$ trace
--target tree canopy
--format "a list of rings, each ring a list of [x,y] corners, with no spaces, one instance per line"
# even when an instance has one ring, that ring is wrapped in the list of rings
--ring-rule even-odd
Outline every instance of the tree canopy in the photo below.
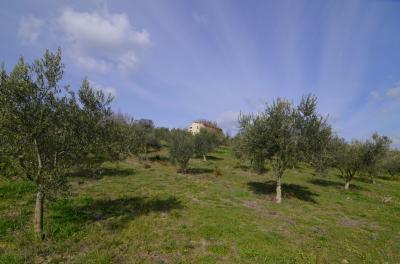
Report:
[[[43,206],[45,199],[50,199],[65,191],[68,187],[66,178],[73,167],[91,167],[96,164],[107,159],[116,159],[123,151],[119,148],[114,148],[117,141],[114,123],[110,117],[112,113],[110,106],[112,97],[92,88],[87,80],[84,80],[78,92],[78,97],[69,87],[60,85],[65,69],[61,59],[61,50],[59,49],[54,53],[46,50],[42,58],[36,60],[29,66],[22,57],[8,75],[3,67],[1,75],[0,90],[0,136],[1,140],[0,155],[2,174],[12,178],[21,177],[34,183],[37,191],[35,214],[35,231],[41,237],[43,233]]]
[[[186,173],[187,171],[188,163],[190,159],[194,153],[194,142],[192,134],[186,131],[179,129],[173,129],[171,132],[169,147],[169,155],[172,162],[178,164],[181,172]]]
[[[242,115],[240,119],[240,130],[237,137],[235,150],[241,152],[240,156],[249,159],[253,167],[258,172],[262,172],[264,168],[264,164],[266,159],[270,160],[275,175],[277,180],[276,189],[276,202],[281,203],[281,181],[283,174],[286,170],[295,166],[300,161],[304,161],[316,166],[322,166],[321,157],[326,151],[324,143],[330,140],[331,134],[331,129],[324,118],[316,112],[317,100],[315,96],[309,95],[302,98],[300,104],[295,108],[291,102],[284,99],[279,98],[271,104],[266,106],[265,112],[255,115]]]

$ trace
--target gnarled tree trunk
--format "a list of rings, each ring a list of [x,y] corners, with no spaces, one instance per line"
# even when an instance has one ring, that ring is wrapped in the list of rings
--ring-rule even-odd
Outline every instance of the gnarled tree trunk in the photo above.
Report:
[[[43,219],[44,207],[43,209],[44,201],[44,196],[42,191],[38,191],[36,197],[35,213],[34,220],[34,229],[35,233],[39,238],[43,238]]]
[[[352,180],[354,175],[355,175],[356,172],[353,172],[349,170],[347,172],[346,170],[345,185],[345,190],[348,190],[350,185],[350,181]]]
[[[203,155],[203,161],[204,161],[208,160],[206,159],[206,155]]]

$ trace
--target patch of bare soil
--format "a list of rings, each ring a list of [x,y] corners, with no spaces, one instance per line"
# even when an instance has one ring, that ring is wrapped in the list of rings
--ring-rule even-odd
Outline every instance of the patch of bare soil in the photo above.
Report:
[[[338,221],[339,224],[346,227],[359,227],[363,225],[363,221],[354,219],[346,218],[348,217],[342,217],[344,218],[340,218]]]

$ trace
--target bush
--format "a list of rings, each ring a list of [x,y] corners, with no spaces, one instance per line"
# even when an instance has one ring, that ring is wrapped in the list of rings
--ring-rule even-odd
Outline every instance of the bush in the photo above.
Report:
[[[197,133],[194,137],[194,151],[197,157],[203,157],[204,160],[206,160],[206,155],[210,152],[214,150],[214,149],[219,143],[217,134],[214,132],[209,131],[206,129],[201,129],[199,133]]]
[[[170,159],[173,164],[178,164],[181,172],[186,173],[188,164],[190,159],[193,155],[194,149],[194,143],[193,136],[189,132],[179,129],[175,129],[171,131],[170,144],[169,153]]]
[[[384,171],[388,173],[391,177],[393,180],[396,176],[400,176],[400,151],[398,150],[391,150],[387,155],[384,160],[383,160],[381,165]]]

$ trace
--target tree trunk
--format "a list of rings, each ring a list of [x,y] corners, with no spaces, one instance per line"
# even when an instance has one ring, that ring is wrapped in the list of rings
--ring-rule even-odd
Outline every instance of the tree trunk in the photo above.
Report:
[[[34,221],[34,229],[35,233],[40,239],[44,239],[43,232],[43,214],[44,196],[43,192],[39,190],[37,193],[36,198],[35,212]],[[37,166],[38,164],[37,170],[36,183],[39,187],[42,181],[41,176],[42,162],[38,146],[37,141],[38,140],[34,139],[34,143],[36,151],[37,159]]]
[[[206,159],[206,155],[203,155],[203,161],[204,161],[208,160]]]
[[[375,184],[376,183],[374,175],[371,173],[370,174],[370,179],[372,184]]]
[[[350,185],[350,181],[346,181],[345,184],[345,190],[348,190]]]
[[[278,175],[277,179],[276,188],[276,203],[281,203],[282,196],[281,185],[281,175]]]
[[[44,196],[42,192],[43,191],[38,191],[36,197],[35,215],[34,217],[35,223],[34,229],[36,234],[39,238],[43,239],[43,217],[44,207],[43,209],[44,201]]]

